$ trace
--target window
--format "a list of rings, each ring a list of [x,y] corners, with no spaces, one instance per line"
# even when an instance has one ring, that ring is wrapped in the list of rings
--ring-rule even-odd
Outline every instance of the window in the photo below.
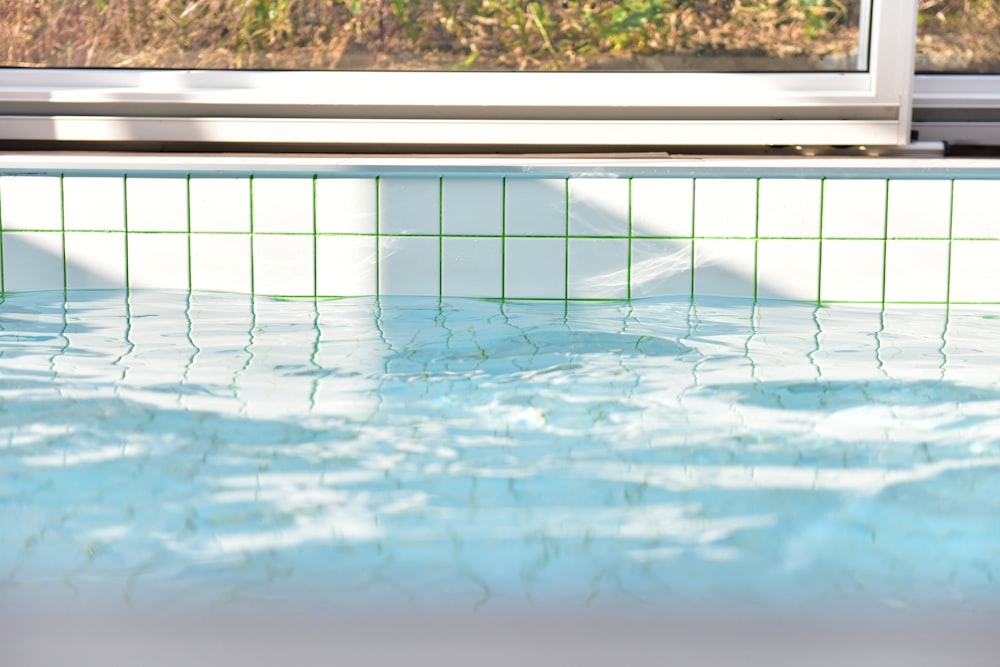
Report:
[[[0,23],[0,142],[123,142],[168,145],[413,149],[559,147],[688,147],[730,145],[894,145],[909,142],[915,39],[929,30],[930,4],[881,0],[557,0],[553,2],[512,2],[505,0],[104,0],[99,2],[0,0],[0,10],[13,19]],[[923,32],[915,32],[919,4]]]
[[[914,96],[914,128],[922,139],[968,144],[1000,145],[1000,3],[990,0],[924,0],[920,5],[916,45],[916,76]]]

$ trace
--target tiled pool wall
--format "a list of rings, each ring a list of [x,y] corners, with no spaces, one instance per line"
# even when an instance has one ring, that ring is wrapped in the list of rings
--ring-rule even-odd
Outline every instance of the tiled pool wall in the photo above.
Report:
[[[643,297],[721,295],[827,302],[888,303],[1000,303],[1000,172],[958,176],[921,170],[915,176],[840,171],[772,176],[638,170],[564,176],[511,170],[420,171],[280,173],[256,170],[110,171],[6,170],[0,165],[0,271],[4,293],[46,289],[157,288],[299,297],[415,295],[529,299],[634,299]]]

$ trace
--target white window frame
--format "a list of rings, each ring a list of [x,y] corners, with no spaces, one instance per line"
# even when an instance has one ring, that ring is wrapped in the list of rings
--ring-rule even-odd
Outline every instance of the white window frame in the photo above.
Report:
[[[870,6],[870,41],[859,49],[859,59],[868,59],[868,71],[788,73],[524,72],[323,72],[0,69],[0,141],[136,143],[299,145],[396,149],[414,147],[571,146],[900,145],[909,142],[916,3],[893,0],[863,0],[862,7]]]

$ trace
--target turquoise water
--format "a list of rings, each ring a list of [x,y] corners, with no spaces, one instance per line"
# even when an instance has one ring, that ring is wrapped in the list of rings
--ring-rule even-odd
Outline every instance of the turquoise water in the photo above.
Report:
[[[1000,311],[928,307],[871,308],[701,299],[640,301],[629,304],[412,299],[289,301],[212,294],[60,292],[6,295],[0,312],[0,603],[145,607],[291,605],[348,608],[685,610],[750,609],[998,610],[1000,597]]]

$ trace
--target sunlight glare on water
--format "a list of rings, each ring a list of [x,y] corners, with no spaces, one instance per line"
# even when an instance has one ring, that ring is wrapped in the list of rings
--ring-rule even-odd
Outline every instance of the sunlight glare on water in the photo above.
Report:
[[[212,294],[60,292],[6,295],[0,312],[0,600],[63,604],[123,602],[135,606],[267,603],[274,600],[326,607],[481,609],[661,609],[759,607],[770,609],[997,609],[1000,571],[1000,344],[998,312],[981,309],[831,306],[711,299],[602,303],[512,302],[407,298],[295,301]]]

